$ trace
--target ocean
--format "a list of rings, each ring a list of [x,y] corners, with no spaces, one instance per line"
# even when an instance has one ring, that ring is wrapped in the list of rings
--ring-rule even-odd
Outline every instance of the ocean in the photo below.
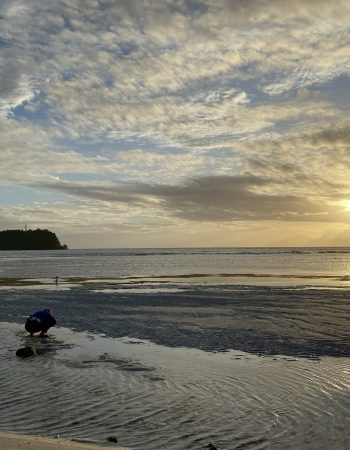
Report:
[[[61,437],[111,446],[108,437],[117,437],[118,445],[138,450],[192,450],[208,448],[210,444],[219,450],[244,449],[250,450],[327,449],[345,450],[350,448],[350,248],[192,248],[188,249],[118,249],[0,252],[0,332],[3,344],[0,351],[0,430]],[[53,308],[58,326],[49,330],[49,339],[28,336],[23,325],[27,316],[33,312],[48,307]],[[17,348],[33,344],[37,348],[38,356],[22,360],[15,355]]]

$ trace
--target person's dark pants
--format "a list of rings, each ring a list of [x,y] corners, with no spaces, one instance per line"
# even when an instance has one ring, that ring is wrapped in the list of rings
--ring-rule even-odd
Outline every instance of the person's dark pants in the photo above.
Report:
[[[42,331],[42,326],[41,322],[34,320],[27,319],[25,326],[26,331],[30,333],[31,334],[36,333]]]
[[[43,333],[43,334],[47,333],[48,329],[52,326],[54,326],[49,323],[45,322],[41,322],[34,320],[27,319],[25,326],[26,331],[32,334],[39,332]]]
[[[56,323],[56,320],[51,316],[47,317],[43,320],[40,320],[38,316],[37,318],[35,315],[28,317],[25,324],[25,329],[31,334],[33,334],[37,332],[41,332],[42,334],[46,334],[49,328],[53,327]]]
[[[42,324],[41,331],[41,333],[46,334],[48,330],[51,326],[46,324]]]

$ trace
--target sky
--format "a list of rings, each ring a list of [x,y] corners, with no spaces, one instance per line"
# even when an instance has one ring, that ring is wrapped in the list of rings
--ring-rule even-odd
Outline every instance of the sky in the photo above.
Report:
[[[0,0],[0,229],[46,228],[56,233],[60,240],[71,248],[245,246],[350,246],[350,1],[343,0],[166,0]]]

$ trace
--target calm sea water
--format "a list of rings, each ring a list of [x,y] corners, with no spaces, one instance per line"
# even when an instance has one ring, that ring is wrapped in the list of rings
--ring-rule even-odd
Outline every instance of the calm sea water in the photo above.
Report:
[[[124,249],[48,251],[0,252],[0,277],[38,278],[47,277],[84,277],[88,278],[103,277],[167,277],[197,275],[211,275],[226,276],[225,282],[228,282],[229,275],[233,276],[231,282],[237,283],[292,284],[309,284],[346,286],[350,284],[350,248],[192,248],[190,249]]]
[[[65,437],[108,445],[108,436],[117,436],[119,445],[139,450],[205,450],[210,443],[220,450],[350,450],[350,248],[260,248],[206,249],[151,249],[71,250],[55,252],[0,252],[0,336],[3,344],[0,350],[0,430]],[[58,324],[47,341],[27,336],[23,326],[26,317],[35,310],[49,306],[54,309]],[[21,360],[15,356],[16,348],[34,344],[39,352],[37,357]]]

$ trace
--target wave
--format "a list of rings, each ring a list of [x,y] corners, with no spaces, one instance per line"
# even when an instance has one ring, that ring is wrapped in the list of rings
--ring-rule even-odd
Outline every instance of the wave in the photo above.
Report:
[[[82,254],[81,256],[85,256],[89,255],[94,256],[113,256],[128,257],[132,256],[141,257],[153,256],[194,255],[273,255],[291,254],[298,255],[323,254],[350,254],[350,247],[348,248],[198,248],[194,249],[188,248],[160,249],[120,249],[108,250],[105,252],[91,252]]]
[[[301,255],[324,254],[350,254],[350,247],[331,247],[327,248],[319,247],[277,247],[271,248],[255,247],[253,248],[234,247],[230,248],[166,248],[138,249],[93,249],[79,250],[53,251],[33,251],[19,252],[15,251],[11,252],[4,252],[0,255],[1,260],[32,259],[72,258],[101,257],[126,257],[175,256],[206,255],[225,255],[229,256],[242,255],[251,255],[255,256],[260,255]]]
[[[153,280],[162,280],[164,279],[169,280],[184,279],[207,278],[211,278],[215,277],[220,278],[266,278],[289,279],[296,279],[329,280],[350,281],[350,275],[331,275],[309,274],[287,274],[265,273],[249,273],[245,272],[243,273],[205,273],[173,274],[169,274],[146,276],[127,276],[114,279],[117,280],[125,280],[129,281],[134,280],[144,280],[148,281]],[[104,281],[100,277],[98,281]],[[93,281],[93,278],[88,279]]]
[[[215,285],[215,280],[226,280],[229,285],[231,280],[235,284],[240,283],[244,284],[245,280],[256,280],[257,284],[261,280],[269,280],[272,285],[279,280],[307,281],[324,282],[328,287],[332,287],[334,282],[350,283],[350,275],[338,274],[332,274],[290,273],[286,274],[278,273],[264,273],[246,272],[224,273],[206,273],[201,273],[166,274],[156,275],[130,275],[114,277],[60,277],[58,286],[49,278],[42,278],[0,277],[0,290],[13,289],[42,289],[55,291],[65,289],[75,288],[80,286],[97,287],[105,289],[107,286],[113,288],[120,287],[124,289],[137,288],[150,289],[169,289],[169,285],[186,282],[191,286],[193,282],[202,280],[209,284],[213,282]]]

